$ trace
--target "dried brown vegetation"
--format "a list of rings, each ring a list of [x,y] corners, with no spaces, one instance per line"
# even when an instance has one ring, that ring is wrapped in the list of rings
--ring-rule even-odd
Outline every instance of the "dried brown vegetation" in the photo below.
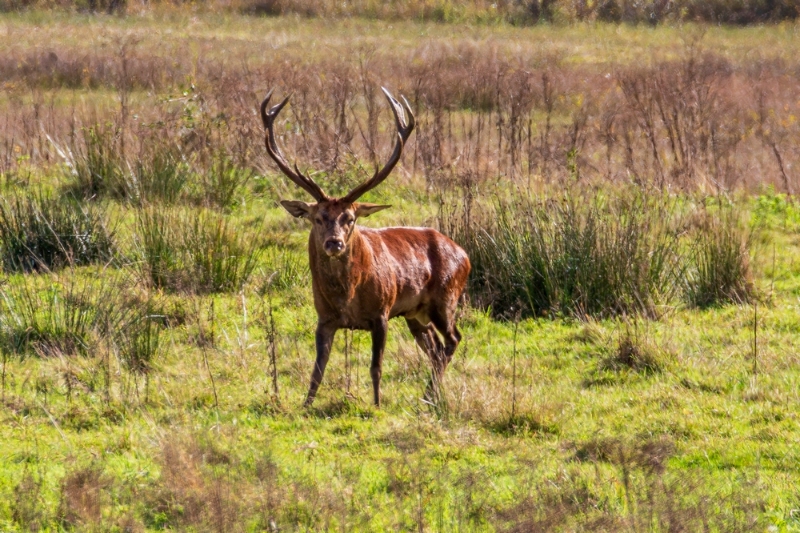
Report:
[[[775,2],[756,0],[733,1],[727,0],[702,1],[698,0],[604,0],[596,2],[580,0],[472,0],[465,2],[455,2],[451,0],[423,0],[382,2],[375,0],[359,0],[345,3],[332,0],[235,0],[231,2],[201,2],[197,7],[208,11],[235,12],[258,16],[290,15],[331,18],[354,17],[387,20],[400,20],[411,19],[440,22],[467,21],[490,23],[508,22],[518,25],[528,25],[540,22],[596,21],[640,23],[655,24],[680,21],[699,21],[743,25],[797,19],[800,9],[794,0]],[[3,0],[0,7],[4,11],[18,10],[34,7],[55,7],[91,12],[121,13],[143,11],[154,5],[159,6],[181,4],[175,0],[151,0],[140,3],[129,3],[125,0]]]
[[[3,145],[0,149],[0,167],[8,179],[25,172],[26,165],[70,160],[75,177],[82,175],[87,144],[95,144],[96,154],[113,153],[114,158],[94,162],[98,173],[83,186],[84,194],[101,193],[93,179],[111,180],[110,195],[147,196],[147,188],[134,184],[152,162],[174,161],[177,174],[182,166],[201,175],[220,176],[214,162],[226,158],[234,167],[263,171],[270,167],[255,141],[260,133],[251,115],[266,86],[295,88],[290,129],[280,132],[281,140],[300,160],[331,173],[343,191],[349,185],[347,172],[389,150],[386,135],[378,135],[380,106],[375,92],[378,82],[408,95],[419,121],[418,135],[410,141],[403,159],[412,173],[422,173],[429,184],[440,185],[466,179],[479,184],[494,176],[505,175],[517,181],[610,180],[722,192],[737,187],[773,186],[790,193],[797,187],[793,169],[798,161],[797,83],[792,62],[785,60],[742,59],[736,62],[703,46],[702,37],[689,36],[675,58],[653,58],[648,66],[575,64],[558,55],[530,50],[521,55],[501,43],[429,41],[397,53],[369,45],[336,48],[331,55],[310,55],[285,48],[280,62],[265,62],[248,43],[226,43],[225,58],[213,52],[191,60],[175,50],[182,41],[169,41],[158,47],[149,38],[136,36],[96,50],[77,43],[55,49],[10,46],[0,61],[0,73],[10,105],[1,125]],[[111,88],[117,103],[88,104],[53,89]],[[214,194],[204,194],[202,202],[219,203]],[[167,99],[154,99],[145,92],[173,95]],[[165,139],[171,141],[159,151],[155,147]]]
[[[616,439],[596,439],[574,446],[574,462],[612,465],[613,471],[605,481],[617,485],[623,491],[627,511],[626,516],[614,516],[605,499],[587,479],[574,470],[565,472],[560,476],[532,489],[529,495],[516,505],[500,511],[499,518],[508,525],[500,530],[512,532],[552,531],[749,531],[758,528],[761,523],[758,514],[761,503],[756,495],[740,494],[719,494],[719,503],[695,498],[702,490],[703,480],[701,476],[684,475],[676,479],[669,475],[667,465],[675,450],[675,445],[669,437],[652,438]],[[597,476],[606,476],[597,469]],[[756,487],[761,482],[754,480]]]

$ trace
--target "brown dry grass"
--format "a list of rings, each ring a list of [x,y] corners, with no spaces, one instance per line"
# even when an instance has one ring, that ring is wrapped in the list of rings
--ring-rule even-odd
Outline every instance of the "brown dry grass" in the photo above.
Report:
[[[260,145],[260,126],[252,112],[268,87],[295,93],[281,128],[287,128],[281,141],[302,164],[331,174],[334,190],[346,187],[353,171],[362,171],[389,149],[390,137],[385,131],[385,107],[376,90],[382,84],[409,98],[420,125],[404,156],[406,170],[440,186],[467,176],[477,184],[499,174],[529,185],[532,181],[611,180],[718,192],[769,185],[791,193],[797,186],[793,169],[800,160],[797,84],[793,60],[734,57],[705,44],[701,32],[687,34],[666,53],[650,55],[645,65],[581,61],[579,56],[501,40],[435,39],[415,43],[391,37],[398,46],[383,46],[367,39],[323,37],[330,54],[311,53],[306,46],[284,45],[277,53],[263,54],[264,42],[222,37],[221,46],[205,35],[148,35],[139,29],[125,30],[112,26],[104,29],[100,46],[52,34],[52,45],[9,42],[0,64],[0,77],[5,79],[0,164],[8,179],[23,179],[28,164],[53,164],[83,149],[82,127],[111,124],[115,149],[129,166],[154,151],[152,145],[166,139],[195,167],[206,172],[215,158],[226,155],[236,164],[262,173],[271,168]],[[185,47],[197,49],[195,54],[179,53]]]

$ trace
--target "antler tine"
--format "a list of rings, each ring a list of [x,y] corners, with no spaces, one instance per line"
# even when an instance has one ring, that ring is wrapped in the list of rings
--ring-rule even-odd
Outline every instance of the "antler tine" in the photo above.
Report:
[[[406,141],[407,141],[416,124],[414,115],[406,99],[403,96],[403,104],[397,101],[389,92],[386,88],[381,87],[388,100],[394,116],[397,130],[397,138],[393,152],[389,159],[382,169],[376,169],[375,173],[372,178],[353,189],[344,198],[345,201],[354,202],[365,193],[375,187],[387,178],[399,160]],[[409,117],[406,121],[406,113]]]
[[[275,140],[275,136],[273,127],[275,119],[282,109],[288,102],[291,95],[287,96],[284,100],[267,111],[268,104],[272,96],[273,90],[270,90],[261,104],[260,108],[260,112],[265,132],[265,145],[268,153],[284,174],[318,201],[324,201],[330,199],[318,184],[317,184],[308,176],[301,173],[295,163],[293,171],[286,161]]]

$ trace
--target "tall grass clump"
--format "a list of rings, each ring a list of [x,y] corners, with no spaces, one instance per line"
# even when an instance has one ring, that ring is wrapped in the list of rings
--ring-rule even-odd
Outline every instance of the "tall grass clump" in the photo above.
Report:
[[[143,376],[145,380],[145,390],[147,391],[150,376],[155,361],[161,349],[162,317],[155,309],[154,303],[151,299],[136,306],[124,314],[124,319],[114,331],[114,340],[117,346],[121,360],[129,372],[135,376]]]
[[[140,130],[139,135],[142,140],[132,162],[125,158],[122,149],[122,139],[119,126],[95,124],[83,130],[82,144],[75,143],[65,155],[69,174],[67,189],[71,194],[87,199],[99,197],[108,197],[141,205],[157,202],[171,204],[181,200],[193,176],[191,167],[179,145],[169,138],[169,131],[152,134],[146,130]]]
[[[656,343],[652,335],[647,329],[647,325],[634,317],[633,319],[624,319],[619,332],[617,341],[603,360],[599,362],[598,370],[616,372],[629,370],[646,375],[650,375],[660,373],[668,367],[670,360],[670,355]]]
[[[704,210],[702,218],[694,229],[690,249],[691,264],[686,281],[686,300],[692,306],[703,308],[729,303],[744,303],[750,301],[754,292],[749,256],[752,235],[747,229],[740,215],[730,206],[722,206],[716,211]]]
[[[83,265],[110,260],[114,252],[113,231],[109,230],[104,213],[95,207],[82,205],[76,201],[56,199],[41,192],[37,194],[18,194],[6,200],[0,201],[0,251],[3,267],[7,272],[24,272],[48,270],[70,265]]]
[[[127,275],[108,274],[99,282],[92,276],[24,276],[12,278],[0,289],[0,348],[11,353],[45,356],[76,355],[88,354],[100,342],[111,341],[115,345],[121,360],[132,374],[147,376],[160,349],[161,332],[164,319],[159,302],[151,295],[136,290]]]
[[[185,227],[186,231],[183,241],[185,256],[189,261],[195,286],[201,290],[212,292],[219,292],[237,290],[248,280],[254,269],[260,253],[259,240],[256,236],[230,226],[226,218],[207,211],[201,211],[192,217],[190,223]]]
[[[237,166],[232,158],[224,154],[215,154],[212,164],[204,174],[202,183],[205,205],[222,209],[230,208],[247,183],[254,176],[250,170]]]
[[[271,248],[267,254],[266,260],[267,266],[268,286],[281,290],[291,290],[297,287],[303,287],[308,286],[308,280],[310,273],[307,259],[304,255],[296,253],[289,249],[283,248]],[[266,286],[262,292],[266,292]]]
[[[471,209],[444,213],[441,219],[443,228],[467,250],[473,266],[469,287],[473,301],[498,316],[510,315],[517,309],[528,315],[555,313],[579,316],[609,316],[640,313],[656,316],[659,306],[671,300],[677,291],[681,268],[677,233],[671,224],[678,210],[675,202],[663,196],[636,192],[612,194],[599,193],[593,197],[569,189],[561,197],[497,199],[492,209],[482,210]]]
[[[0,290],[0,324],[2,328],[2,342],[9,351],[21,354],[34,354],[42,356],[69,355],[87,352],[91,342],[92,334],[103,315],[95,303],[109,295],[98,294],[104,290],[88,282],[71,281],[65,284],[56,282],[41,284],[45,279],[30,278],[26,276],[16,283],[9,283]]]
[[[168,142],[156,142],[142,148],[142,152],[137,159],[126,187],[126,196],[139,205],[161,202],[167,204],[173,204],[179,201],[184,194],[192,176],[191,168],[178,147]]]
[[[260,254],[259,239],[256,234],[234,230],[224,217],[206,210],[188,210],[166,211],[151,208],[139,210],[136,226],[135,245],[138,265],[143,278],[152,286],[168,290],[198,293],[233,291],[239,288],[248,280],[256,266]]]
[[[178,239],[179,225],[173,223],[173,217],[165,210],[153,208],[145,208],[137,212],[134,240],[137,265],[142,278],[152,286],[160,288],[175,287],[181,282],[178,278],[182,273],[180,261],[180,249]]]
[[[72,193],[87,199],[102,196],[109,196],[117,198],[126,198],[129,187],[126,175],[126,163],[120,149],[120,133],[117,128],[112,125],[95,124],[82,130],[83,145],[74,143],[66,157],[69,170],[69,188]]]

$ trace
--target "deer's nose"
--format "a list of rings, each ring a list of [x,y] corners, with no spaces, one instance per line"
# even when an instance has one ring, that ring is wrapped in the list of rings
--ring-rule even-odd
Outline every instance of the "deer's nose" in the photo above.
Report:
[[[337,239],[330,239],[325,241],[324,246],[325,251],[330,255],[335,255],[343,251],[345,247],[344,241]]]

